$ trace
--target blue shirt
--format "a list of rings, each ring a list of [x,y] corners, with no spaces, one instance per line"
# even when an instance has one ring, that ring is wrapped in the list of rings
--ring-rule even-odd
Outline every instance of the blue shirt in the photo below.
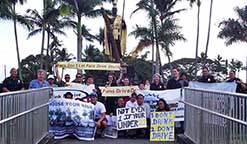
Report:
[[[32,80],[29,85],[29,89],[36,88],[48,87],[49,85],[50,84],[46,81],[45,81],[42,83],[41,83],[36,79],[37,80]]]

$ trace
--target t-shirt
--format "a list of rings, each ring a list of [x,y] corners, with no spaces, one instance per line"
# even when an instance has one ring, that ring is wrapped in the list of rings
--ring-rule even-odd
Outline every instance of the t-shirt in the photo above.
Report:
[[[211,75],[206,76],[208,77],[203,76],[198,80],[199,82],[208,83],[214,83],[217,81],[213,78],[215,77]]]
[[[181,88],[182,87],[180,82],[179,81],[179,80],[174,79],[176,78],[172,78],[168,80],[167,85],[167,89],[174,89]]]
[[[138,106],[143,107],[144,107],[146,114],[146,118],[150,118],[150,114],[151,110],[150,106],[146,103],[142,103],[144,104]]]
[[[127,100],[126,107],[129,108],[134,107],[138,107],[138,105],[136,101],[133,103],[132,103],[130,99],[128,102]]]
[[[3,82],[3,87],[7,88],[9,91],[14,91],[21,90],[23,88],[23,84],[21,80],[17,78],[15,79],[11,79],[13,78],[10,77],[6,78]]]
[[[49,83],[47,81],[43,81],[43,83],[41,83],[36,79],[37,80],[32,80],[29,85],[29,89],[36,88],[49,87]]]
[[[163,83],[159,83],[157,86],[155,83],[151,83],[150,88],[150,90],[165,90],[165,87]]]
[[[241,84],[237,83],[236,82],[237,86],[236,91],[238,93],[246,93],[246,90],[242,88]],[[242,81],[238,78],[233,78],[235,79],[230,79],[225,82],[231,82]]]
[[[105,108],[104,104],[98,101],[97,100],[97,104],[96,102],[94,109],[95,109],[95,118],[98,119],[101,117],[101,114],[106,112],[106,108]]]

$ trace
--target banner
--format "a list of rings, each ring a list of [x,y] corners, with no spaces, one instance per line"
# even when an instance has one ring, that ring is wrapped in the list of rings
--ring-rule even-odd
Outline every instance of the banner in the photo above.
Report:
[[[53,98],[64,98],[64,95],[68,92],[70,92],[72,94],[73,98],[74,99],[79,98],[81,99],[86,98],[86,97],[88,93],[89,92],[86,92],[82,90],[77,88],[65,87],[59,87],[57,88],[53,88]]]
[[[153,112],[154,111],[155,111],[157,104],[158,100],[162,98],[163,99],[169,104],[171,110],[175,112],[175,121],[184,121],[184,104],[179,102],[179,100],[183,100],[184,99],[181,95],[182,92],[181,89],[175,89],[171,90],[156,91],[146,90],[137,90],[136,93],[138,94],[140,93],[144,95],[144,101],[149,104]]]
[[[151,113],[151,119],[150,136],[150,141],[173,141],[175,140],[174,123],[175,113],[173,112],[155,112]]]
[[[113,87],[98,87],[101,89],[102,95],[103,96],[108,97],[123,96],[131,96],[131,92],[132,94],[135,90],[139,89],[138,86],[115,86]]]
[[[147,127],[146,120],[146,115],[144,107],[133,107],[131,108],[118,108],[117,111],[117,130],[123,130],[130,129],[143,128]]]
[[[95,123],[94,118],[95,120],[94,113],[94,105],[89,103],[82,102],[77,100],[66,99],[60,98],[55,98],[50,101],[49,106],[49,132],[53,134],[55,139],[61,139],[66,137],[70,135],[74,135],[76,137],[81,140],[94,140],[95,131],[96,131]]]
[[[219,91],[230,92],[236,92],[236,90],[237,84],[233,82],[229,82],[215,83],[210,83],[194,82],[189,82],[189,88],[196,88],[200,89],[213,90]]]
[[[120,71],[120,63],[111,63],[95,62],[58,62],[57,65],[58,67],[63,68],[77,69],[90,70],[98,70],[115,71]]]
[[[103,134],[104,137],[112,138],[116,139],[118,137],[117,124],[117,117],[115,116],[106,115],[107,123],[107,127],[104,129]]]

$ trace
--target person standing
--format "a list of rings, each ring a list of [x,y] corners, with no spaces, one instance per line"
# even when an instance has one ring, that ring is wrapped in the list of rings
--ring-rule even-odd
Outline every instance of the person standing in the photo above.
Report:
[[[56,85],[55,82],[55,77],[53,75],[49,75],[47,79],[48,82],[50,87],[58,87],[57,83]]]
[[[132,93],[131,96],[130,100],[128,102],[127,100],[126,107],[130,108],[133,107],[138,107],[136,97],[137,99],[137,94],[136,93]]]
[[[144,103],[144,96],[142,94],[138,94],[137,97],[137,103],[138,107],[143,107],[145,109],[147,124],[147,128],[141,129],[137,129],[137,133],[135,134],[137,134],[141,137],[145,137],[149,138],[150,132],[150,117],[151,109],[149,105],[150,104]]]
[[[104,97],[104,102],[107,112],[112,113],[110,112],[115,111],[115,108],[112,106],[116,105],[118,98],[119,97],[116,96],[112,97]],[[106,89],[108,87],[117,86],[114,75],[113,74],[109,74],[107,78],[107,80],[105,84]]]
[[[150,90],[165,90],[165,86],[164,85],[161,81],[161,77],[160,74],[156,73],[155,75],[154,73],[153,80],[153,81],[150,86]]]
[[[24,86],[22,81],[17,77],[17,72],[16,68],[12,68],[10,71],[10,76],[6,78],[3,82],[3,86],[2,91],[5,92],[13,91],[24,90]]]
[[[173,68],[172,71],[172,78],[168,80],[167,85],[167,89],[174,89],[181,88],[182,87],[179,81],[180,80],[179,77],[179,70],[177,68]]]
[[[46,71],[42,69],[40,69],[39,71],[38,69],[37,75],[37,79],[31,81],[29,85],[29,89],[37,88],[48,87],[49,85],[49,84],[46,80]]]
[[[234,70],[230,70],[229,73],[229,79],[225,82],[235,82],[237,85],[236,92],[239,93],[246,93],[246,88],[247,88],[245,84],[243,83],[241,79],[237,78],[236,77],[236,72]]]
[[[71,82],[76,83],[83,84],[84,82],[84,75],[80,74],[82,73],[77,73],[76,76],[75,80],[74,80]]]
[[[167,103],[164,99],[159,99],[157,106],[158,104],[158,109],[157,107],[156,112],[165,112],[170,111],[169,105]]]
[[[180,78],[179,83],[180,83],[182,87],[188,87],[189,83],[188,79],[186,78],[188,77],[186,73],[184,72],[183,71],[180,75]]]
[[[214,77],[214,75],[213,77],[210,73],[209,75],[209,71],[208,67],[203,67],[202,72],[203,73],[201,78],[198,80],[199,82],[208,83],[215,83],[216,81]]]

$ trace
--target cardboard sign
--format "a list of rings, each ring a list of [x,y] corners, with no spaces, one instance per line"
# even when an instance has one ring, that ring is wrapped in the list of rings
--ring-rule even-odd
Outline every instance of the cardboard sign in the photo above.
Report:
[[[94,136],[96,128],[94,118],[95,120],[94,109],[94,105],[90,103],[87,103],[76,100],[60,98],[55,98],[50,101],[49,106],[49,132],[53,134],[55,139],[61,139],[66,137],[70,135],[74,135],[76,137],[81,140],[94,140]]]
[[[139,86],[115,86],[113,87],[98,87],[101,89],[102,95],[103,96],[107,97],[124,96],[130,96],[131,94],[132,93],[139,88],[137,87]]]
[[[104,137],[112,138],[116,139],[118,137],[117,124],[117,117],[115,116],[106,115],[107,123],[107,127],[104,129],[103,134]]]
[[[118,108],[117,111],[117,130],[135,129],[139,128],[143,128],[147,127],[146,121],[146,117],[145,108],[143,107],[134,107],[130,108]]]
[[[98,70],[115,71],[120,71],[120,63],[111,63],[95,62],[58,62],[57,65],[58,67],[63,68],[77,69],[90,70]]]
[[[150,141],[174,141],[175,134],[174,129],[174,123],[175,113],[173,112],[153,112],[151,115],[151,120],[150,137]]]

